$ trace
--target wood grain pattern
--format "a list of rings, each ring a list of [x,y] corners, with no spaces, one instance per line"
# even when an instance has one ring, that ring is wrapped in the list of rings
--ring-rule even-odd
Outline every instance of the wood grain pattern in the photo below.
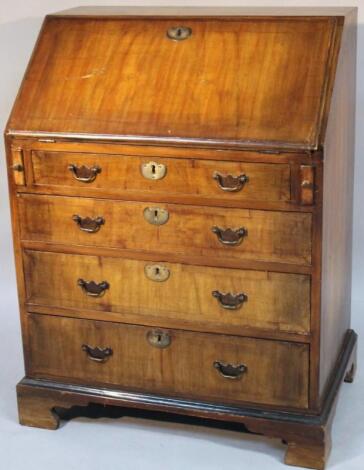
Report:
[[[103,320],[108,317],[108,312],[118,313],[118,321],[125,321],[124,314],[128,314],[128,323],[132,314],[133,323],[143,323],[146,317],[152,317],[156,324],[163,326],[166,319],[179,320],[181,327],[189,327],[195,322],[203,329],[210,323],[210,329],[220,332],[222,327],[229,326],[239,335],[245,327],[286,332],[305,333],[309,332],[310,318],[310,276],[277,273],[214,268],[166,263],[157,264],[170,270],[170,277],[165,282],[156,282],[147,278],[145,274],[145,266],[155,266],[155,263],[129,259],[74,255],[28,251],[24,252],[24,266],[27,288],[27,305],[34,310],[39,306],[47,306],[57,308],[95,310],[100,311],[98,319]],[[215,291],[235,293],[244,292],[248,298],[238,310],[225,310],[211,294]],[[79,278],[100,282],[106,280],[111,286],[103,297],[96,298],[90,297],[84,294],[77,283]],[[177,297],[176,292],[182,292]]]
[[[29,319],[30,323],[31,361],[31,376],[36,377],[58,377],[73,380],[117,385],[122,388],[138,389],[183,396],[222,400],[226,402],[251,402],[307,408],[308,368],[308,346],[302,344],[240,338],[231,336],[202,334],[168,330],[172,344],[164,350],[151,346],[146,339],[146,335],[150,329],[136,326],[68,319],[41,315],[31,315]],[[239,381],[223,378],[213,366],[215,360],[235,364],[244,363],[247,367],[247,371]],[[85,343],[95,346],[112,348],[113,354],[106,363],[97,363],[89,359],[80,347]]]
[[[58,139],[44,139],[40,137],[30,137],[23,138],[7,135],[6,137],[15,145],[20,147],[27,151],[56,152],[85,153],[97,154],[148,156],[158,158],[163,157],[180,158],[184,159],[189,158],[201,160],[228,161],[251,163],[291,163],[300,162],[303,164],[310,164],[315,154],[313,154],[304,150],[292,151],[277,150],[269,148],[256,150],[252,149],[233,149],[218,147],[206,148],[202,145],[193,147],[188,145],[171,146],[159,145],[150,145],[130,143],[130,144],[113,141],[112,136],[106,141],[99,141],[91,136],[78,140],[70,139],[66,140]]]
[[[88,9],[47,17],[5,132],[26,378],[18,388],[20,422],[27,425],[56,429],[60,420],[52,412],[54,406],[88,405],[91,396],[99,404],[123,405],[242,422],[249,431],[282,439],[289,445],[285,463],[323,469],[330,446],[330,428],[341,380],[354,380],[356,333],[349,331],[353,160],[355,99],[356,9],[188,9]],[[223,175],[247,174],[249,179],[238,193],[223,193],[212,176],[216,170]],[[166,176],[156,182],[141,178],[140,164],[151,161],[168,165]],[[74,180],[67,165],[101,165],[90,184]],[[144,276],[145,265],[154,263],[170,270],[165,282],[154,282]],[[166,35],[167,28],[178,25],[189,26],[193,35],[184,41],[170,41]],[[163,225],[149,224],[143,215],[146,208],[154,220],[169,211]],[[14,174],[14,162],[24,164],[24,172]],[[224,245],[219,241],[240,241],[236,246]],[[223,184],[234,185],[238,179],[226,178]],[[225,308],[242,303],[238,311]]]
[[[351,366],[355,352],[357,336],[351,329],[347,334],[337,366],[333,383],[319,415],[306,414],[305,411],[297,412],[253,408],[249,407],[204,402],[193,400],[104,388],[44,380],[25,378],[18,384],[17,389],[20,419],[23,424],[52,429],[58,428],[61,415],[52,413],[54,409],[67,411],[70,418],[80,415],[94,417],[94,407],[88,407],[90,402],[99,404],[101,409],[106,411],[104,406],[112,405],[115,418],[115,406],[119,406],[120,415],[134,415],[134,409],[137,416],[158,418],[158,413],[170,413],[167,419],[173,419],[173,415],[180,422],[179,413],[187,416],[185,421],[191,423],[190,417],[204,418],[207,425],[208,420],[213,420],[244,424],[245,431],[281,439],[288,444],[286,460],[290,465],[307,466],[321,470],[330,449],[330,433],[341,383]],[[99,412],[96,416],[110,416]],[[75,404],[78,408],[70,410]]]
[[[325,392],[337,357],[339,353],[345,334],[350,324],[351,296],[352,236],[354,161],[355,126],[356,42],[356,9],[351,15],[346,16],[345,20],[336,78],[325,140],[324,161],[323,202],[322,267],[321,327],[321,344],[320,357],[319,388],[321,399]]]
[[[10,170],[12,174],[13,180],[16,186],[26,186],[25,172],[24,163],[23,151],[21,147],[15,146],[11,146],[11,161]]]
[[[285,464],[289,465],[302,467],[307,468],[313,468],[319,470],[324,470],[327,459],[329,454],[331,450],[331,441],[327,438],[323,442],[315,444],[307,445],[302,445],[301,443],[289,442],[288,445],[288,449],[285,458]],[[325,441],[329,440],[329,442]]]
[[[323,92],[326,78],[326,67],[335,20],[329,17],[307,18],[258,18],[242,18],[238,21],[186,19],[185,24],[193,29],[192,37],[184,41],[171,41],[166,36],[166,31],[177,24],[175,20],[123,19],[69,19],[49,17],[45,23],[35,52],[7,127],[7,131],[37,131],[62,133],[160,137],[172,141],[178,138],[235,142],[242,146],[244,142],[282,142],[293,147],[316,148],[318,139]]]
[[[344,16],[350,14],[355,7],[342,7],[338,6],[330,7],[287,7],[225,6],[211,6],[207,7],[203,6],[172,6],[168,7],[160,6],[155,6],[151,7],[145,6],[80,6],[60,11],[49,16],[57,16],[76,17],[80,16],[103,17],[126,17],[130,16],[134,17],[143,16],[155,18],[166,16],[175,18],[180,16],[185,17],[202,17],[207,18],[216,16],[224,18],[237,19],[252,16],[257,17],[261,16],[266,17],[290,17],[292,18],[305,16],[309,21],[311,17],[320,16],[330,17],[331,16]]]
[[[46,152],[34,151],[31,156],[34,176],[33,185],[43,187],[50,186],[62,193],[62,187],[72,187],[77,189],[78,194],[85,196],[90,188],[100,190],[109,195],[122,195],[125,199],[131,194],[137,192],[186,196],[193,196],[196,201],[207,196],[213,200],[224,200],[228,205],[230,201],[288,201],[290,197],[290,169],[288,165],[278,164],[264,164],[206,161],[201,161],[193,159],[153,158],[123,155],[85,154],[62,152]],[[249,179],[239,191],[233,192],[224,192],[213,177],[215,172],[224,175],[230,175],[235,176],[246,175]],[[88,168],[99,167],[100,171],[95,180],[89,183],[84,183],[76,180],[68,167],[73,164],[79,167],[85,166]],[[165,166],[166,175],[161,179],[149,180],[143,176],[141,170],[142,166],[151,162]]]
[[[32,195],[21,195],[18,199],[22,224],[22,239],[66,244],[133,249],[164,254],[179,252],[220,258],[249,259],[286,263],[309,264],[311,255],[311,214],[226,209],[166,204],[153,205],[136,202],[116,202],[82,198],[83,199]],[[236,229],[244,226],[249,234],[239,246],[226,246],[221,244],[212,230],[213,226]],[[82,232],[72,218],[74,214],[92,218],[103,217],[105,223],[98,232],[93,234]],[[169,220],[164,225],[156,226],[146,221],[142,212],[149,207],[158,207],[169,211]]]

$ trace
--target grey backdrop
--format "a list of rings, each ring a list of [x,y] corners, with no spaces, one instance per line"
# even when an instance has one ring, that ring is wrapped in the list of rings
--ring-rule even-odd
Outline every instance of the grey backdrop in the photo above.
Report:
[[[51,465],[56,470],[63,468],[96,470],[101,467],[105,470],[118,468],[135,469],[206,469],[240,469],[252,464],[256,470],[270,466],[272,470],[282,468],[283,446],[279,441],[243,435],[233,432],[171,424],[155,423],[145,420],[124,419],[120,421],[101,420],[97,422],[78,419],[54,432],[20,427],[17,423],[15,384],[23,375],[22,353],[21,349],[12,248],[4,150],[1,145],[0,168],[0,468],[42,470]],[[44,15],[62,9],[89,3],[81,0],[0,0],[0,128],[4,127],[35,41]],[[364,11],[360,7],[358,39],[357,133],[354,196],[353,279],[352,298],[352,325],[360,335],[364,332],[363,308],[364,304],[364,221],[363,215],[364,143],[363,114],[364,86]],[[364,406],[363,401],[364,381],[359,369],[355,384],[343,386],[334,427],[333,440],[334,447],[329,468],[350,470],[364,468]],[[329,6],[364,6],[364,0],[358,1],[268,1],[243,2],[239,1],[144,1],[128,2],[134,5],[194,5]],[[124,2],[95,0],[98,5],[128,4]],[[359,367],[364,358],[363,349],[360,342],[359,354]]]

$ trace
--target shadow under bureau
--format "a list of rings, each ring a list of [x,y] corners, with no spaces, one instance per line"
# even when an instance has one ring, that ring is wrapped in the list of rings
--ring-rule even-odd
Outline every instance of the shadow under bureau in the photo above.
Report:
[[[54,430],[59,424],[59,409],[101,404],[244,424],[246,431],[282,439],[288,446],[286,464],[323,469],[330,449],[330,428],[341,382],[354,380],[356,335],[350,328],[351,242],[355,91],[356,9],[202,9],[84,8],[47,16],[5,131],[26,377],[17,386],[20,423]]]

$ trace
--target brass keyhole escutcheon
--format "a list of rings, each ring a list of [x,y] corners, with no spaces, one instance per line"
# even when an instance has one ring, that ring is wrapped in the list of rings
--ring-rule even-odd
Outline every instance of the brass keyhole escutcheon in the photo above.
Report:
[[[143,214],[146,221],[154,225],[161,225],[165,224],[168,220],[169,218],[169,214],[167,210],[165,209],[160,208],[156,207],[149,207],[144,209]]]
[[[171,337],[168,333],[161,330],[152,330],[147,333],[147,340],[149,344],[155,347],[162,349],[168,347],[171,343]]]
[[[163,282],[167,280],[170,276],[170,270],[166,267],[162,265],[156,264],[149,264],[145,266],[144,271],[147,278],[153,281],[159,282]]]
[[[190,37],[192,33],[192,29],[190,27],[178,26],[176,27],[172,27],[168,29],[167,33],[167,37],[175,41],[179,41],[184,40]]]
[[[167,170],[167,169],[166,165],[152,161],[149,162],[141,164],[141,172],[143,176],[147,179],[152,180],[159,180],[164,178],[166,174]]]

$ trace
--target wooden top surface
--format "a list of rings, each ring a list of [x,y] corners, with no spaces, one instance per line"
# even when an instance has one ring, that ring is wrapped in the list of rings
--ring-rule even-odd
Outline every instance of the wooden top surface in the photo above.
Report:
[[[357,7],[242,7],[180,7],[159,7],[137,6],[80,6],[55,13],[54,15],[61,16],[150,16],[154,17],[159,16],[201,16],[205,17],[212,16],[344,16]]]
[[[158,18],[112,17],[78,17],[95,10],[75,10],[46,20],[7,127],[7,132],[14,134],[37,134],[173,143],[190,143],[247,147],[251,146],[290,149],[317,149],[325,118],[325,108],[329,99],[328,85],[335,60],[334,38],[337,31],[337,17],[252,17],[230,19],[182,18]],[[173,41],[165,35],[169,28],[180,25],[190,27],[193,35],[182,41]],[[153,14],[162,14],[159,8]],[[283,9],[286,15],[292,10]],[[75,14],[73,18],[64,15]]]

